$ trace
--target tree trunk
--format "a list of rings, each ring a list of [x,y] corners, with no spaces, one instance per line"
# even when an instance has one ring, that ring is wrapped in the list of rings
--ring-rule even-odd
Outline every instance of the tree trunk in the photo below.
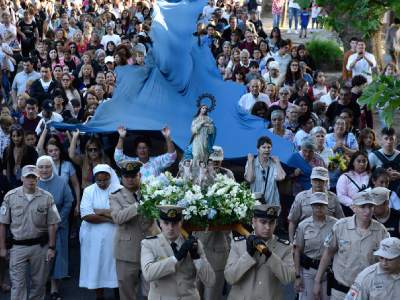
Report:
[[[384,66],[382,48],[382,30],[380,30],[374,34],[371,38],[370,42],[371,44],[372,52],[374,55],[376,59],[377,65],[378,70],[382,70]]]

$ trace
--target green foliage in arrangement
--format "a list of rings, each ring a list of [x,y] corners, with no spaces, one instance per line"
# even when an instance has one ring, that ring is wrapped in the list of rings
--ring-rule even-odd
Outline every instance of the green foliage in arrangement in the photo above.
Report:
[[[391,76],[385,76],[381,75],[374,78],[373,82],[364,90],[362,96],[358,99],[359,105],[366,105],[370,109],[381,109],[381,114],[384,119],[386,126],[392,126],[395,112],[400,106],[400,80],[397,79]]]

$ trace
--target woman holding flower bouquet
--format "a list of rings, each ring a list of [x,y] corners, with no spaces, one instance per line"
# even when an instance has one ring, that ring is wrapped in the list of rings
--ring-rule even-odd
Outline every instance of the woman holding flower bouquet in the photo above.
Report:
[[[332,149],[334,153],[344,154],[348,156],[352,156],[358,149],[358,143],[356,138],[353,133],[346,131],[346,120],[342,117],[338,116],[335,120],[334,125],[334,132],[327,135],[326,138],[326,146]]]

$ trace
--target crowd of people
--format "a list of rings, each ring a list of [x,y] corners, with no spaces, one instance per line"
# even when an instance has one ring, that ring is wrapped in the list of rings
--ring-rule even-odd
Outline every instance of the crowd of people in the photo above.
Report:
[[[284,284],[292,283],[300,299],[392,299],[400,293],[400,153],[395,128],[384,127],[374,131],[373,112],[356,102],[378,71],[375,56],[366,51],[366,42],[354,37],[344,55],[342,78],[329,79],[317,67],[304,44],[295,44],[279,30],[284,4],[289,8],[289,31],[306,38],[310,19],[312,28],[320,28],[319,17],[324,10],[311,0],[309,8],[301,8],[297,0],[272,0],[273,29],[268,34],[260,17],[261,3],[257,1],[209,0],[197,21],[197,28],[193,35],[201,46],[209,47],[223,80],[245,85],[248,91],[237,101],[239,109],[267,121],[269,133],[293,143],[296,150],[286,165],[271,153],[274,144],[267,134],[255,141],[254,153],[242,153],[248,159],[239,172],[225,168],[223,148],[214,144],[216,130],[207,105],[201,105],[193,121],[190,151],[182,154],[175,147],[171,130],[167,127],[161,129],[167,152],[153,157],[152,140],[146,135],[128,140],[129,133],[124,127],[116,128],[117,134],[87,134],[76,131],[55,130],[50,122],[87,123],[103,103],[110,100],[116,87],[115,67],[126,65],[144,66],[151,46],[150,34],[154,3],[143,0],[21,1],[0,0],[0,62],[2,72],[0,122],[0,293],[11,293],[11,300],[27,299],[29,285],[29,299],[45,299],[46,282],[50,282],[49,299],[63,299],[63,281],[70,276],[70,241],[78,237],[80,246],[79,287],[94,290],[96,299],[104,299],[104,288],[115,289],[115,299],[135,299],[139,296],[157,299],[229,299],[283,299]],[[247,237],[225,232],[195,232],[188,237],[181,235],[182,207],[160,206],[160,220],[147,219],[138,212],[141,183],[175,166],[179,169],[177,176],[190,180],[203,187],[210,185],[217,173],[239,180],[242,172],[256,200],[251,234]],[[396,62],[391,62],[381,71],[384,75],[398,77]],[[293,167],[292,161],[302,161],[302,168]]]

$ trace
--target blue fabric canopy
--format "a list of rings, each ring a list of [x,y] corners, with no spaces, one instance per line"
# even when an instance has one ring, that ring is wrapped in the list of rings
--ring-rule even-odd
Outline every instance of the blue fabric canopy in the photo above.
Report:
[[[197,99],[205,93],[213,95],[216,101],[216,107],[209,115],[213,119],[218,132],[215,144],[223,147],[227,159],[240,158],[256,152],[256,142],[259,137],[265,135],[269,136],[273,142],[273,154],[278,156],[284,162],[288,162],[294,151],[293,144],[281,138],[270,133],[266,128],[265,122],[261,119],[241,111],[237,104],[241,96],[246,92],[244,86],[231,82],[224,82],[220,75],[210,49],[207,45],[200,45],[197,37],[192,34],[196,31],[196,20],[202,9],[206,5],[206,1],[192,1],[186,0],[176,3],[159,0],[155,6],[155,12],[151,33],[153,44],[146,59],[145,66],[125,65],[116,68],[117,80],[113,96],[111,100],[100,105],[94,117],[85,125],[76,125],[60,124],[56,127],[71,128],[77,128],[85,132],[111,132],[121,125],[132,130],[159,130],[167,124],[171,129],[174,142],[183,150],[189,144],[191,133],[190,129],[193,117],[197,110]],[[301,167],[306,162],[301,163],[297,160]]]

